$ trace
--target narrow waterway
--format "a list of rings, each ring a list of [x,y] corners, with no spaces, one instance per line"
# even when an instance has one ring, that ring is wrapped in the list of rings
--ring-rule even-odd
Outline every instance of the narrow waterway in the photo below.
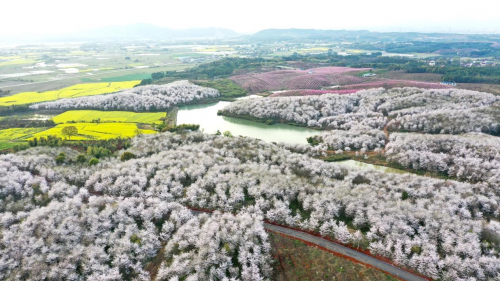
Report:
[[[374,170],[386,173],[408,174],[410,174],[410,172],[405,171],[388,167],[370,164],[365,163],[353,160],[344,160],[346,161],[342,161],[334,162],[334,163],[347,167],[355,168],[361,170]]]

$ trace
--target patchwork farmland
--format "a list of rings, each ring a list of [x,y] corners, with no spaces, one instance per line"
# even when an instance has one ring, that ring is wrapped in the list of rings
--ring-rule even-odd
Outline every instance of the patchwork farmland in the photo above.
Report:
[[[141,81],[128,81],[126,82],[118,82],[98,83],[78,84],[58,90],[38,93],[39,92],[25,92],[0,98],[0,107],[5,106],[31,104],[41,102],[52,101],[67,98],[74,98],[86,96],[99,95],[117,92],[121,90],[132,88]]]

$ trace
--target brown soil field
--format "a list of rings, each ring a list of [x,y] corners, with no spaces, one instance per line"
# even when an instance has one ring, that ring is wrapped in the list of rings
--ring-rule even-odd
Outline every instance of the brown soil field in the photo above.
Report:
[[[378,75],[378,77],[383,78],[399,80],[412,80],[417,81],[432,82],[436,82],[438,83],[442,81],[441,76],[440,74],[428,73],[407,73],[403,71],[389,71]]]
[[[355,281],[362,280],[368,281],[399,280],[377,269],[368,267],[338,256],[334,254],[306,244],[300,241],[296,240],[274,233],[269,233],[269,237],[272,248],[272,255],[274,259],[274,271],[272,280],[283,281],[330,280]]]

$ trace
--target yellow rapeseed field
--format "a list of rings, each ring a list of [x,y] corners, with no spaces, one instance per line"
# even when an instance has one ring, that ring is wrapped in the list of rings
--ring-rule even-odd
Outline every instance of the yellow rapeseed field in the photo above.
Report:
[[[85,110],[75,110],[71,111],[68,111],[52,118],[53,121],[58,124],[62,123],[73,122],[91,122],[95,120],[99,119],[101,123],[110,122],[137,123],[145,123],[149,124],[154,123],[162,123],[161,118],[166,117],[166,113],[140,113],[121,111],[107,111]]]
[[[0,130],[0,142],[11,141],[22,141],[27,139],[35,134],[44,130],[46,129],[44,128],[9,128],[11,129],[6,129]]]
[[[114,82],[98,83],[78,84],[58,90],[39,93],[35,92],[26,92],[0,98],[0,106],[5,106],[27,104],[50,101],[66,98],[73,98],[85,96],[97,95],[111,93],[125,89],[129,89],[140,83],[140,81],[128,81],[124,82]]]
[[[138,134],[151,134],[156,133],[156,131],[139,129],[135,123],[77,123],[73,124],[60,124],[55,127],[45,131],[37,133],[33,137],[39,138],[40,137],[46,137],[49,135],[54,135],[63,138],[70,139],[61,133],[62,129],[67,126],[74,126],[78,129],[78,134],[71,137],[71,140],[97,140],[121,138],[131,138]]]
[[[27,59],[14,59],[12,60],[0,61],[0,66],[16,65],[19,64],[31,64],[36,62],[35,60]]]

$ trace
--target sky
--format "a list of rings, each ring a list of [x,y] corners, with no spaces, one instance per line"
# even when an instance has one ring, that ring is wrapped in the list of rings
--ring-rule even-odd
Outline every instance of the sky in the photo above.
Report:
[[[319,0],[286,0],[176,0],[84,0],[1,0],[0,37],[70,33],[112,25],[122,25],[138,23],[147,23],[177,29],[212,27],[228,28],[240,33],[250,34],[266,28],[303,28],[326,29],[365,29],[373,31],[428,31],[478,33],[500,33],[500,0],[476,0],[472,1],[458,0],[424,0],[414,1],[392,0],[357,0],[353,1]]]

